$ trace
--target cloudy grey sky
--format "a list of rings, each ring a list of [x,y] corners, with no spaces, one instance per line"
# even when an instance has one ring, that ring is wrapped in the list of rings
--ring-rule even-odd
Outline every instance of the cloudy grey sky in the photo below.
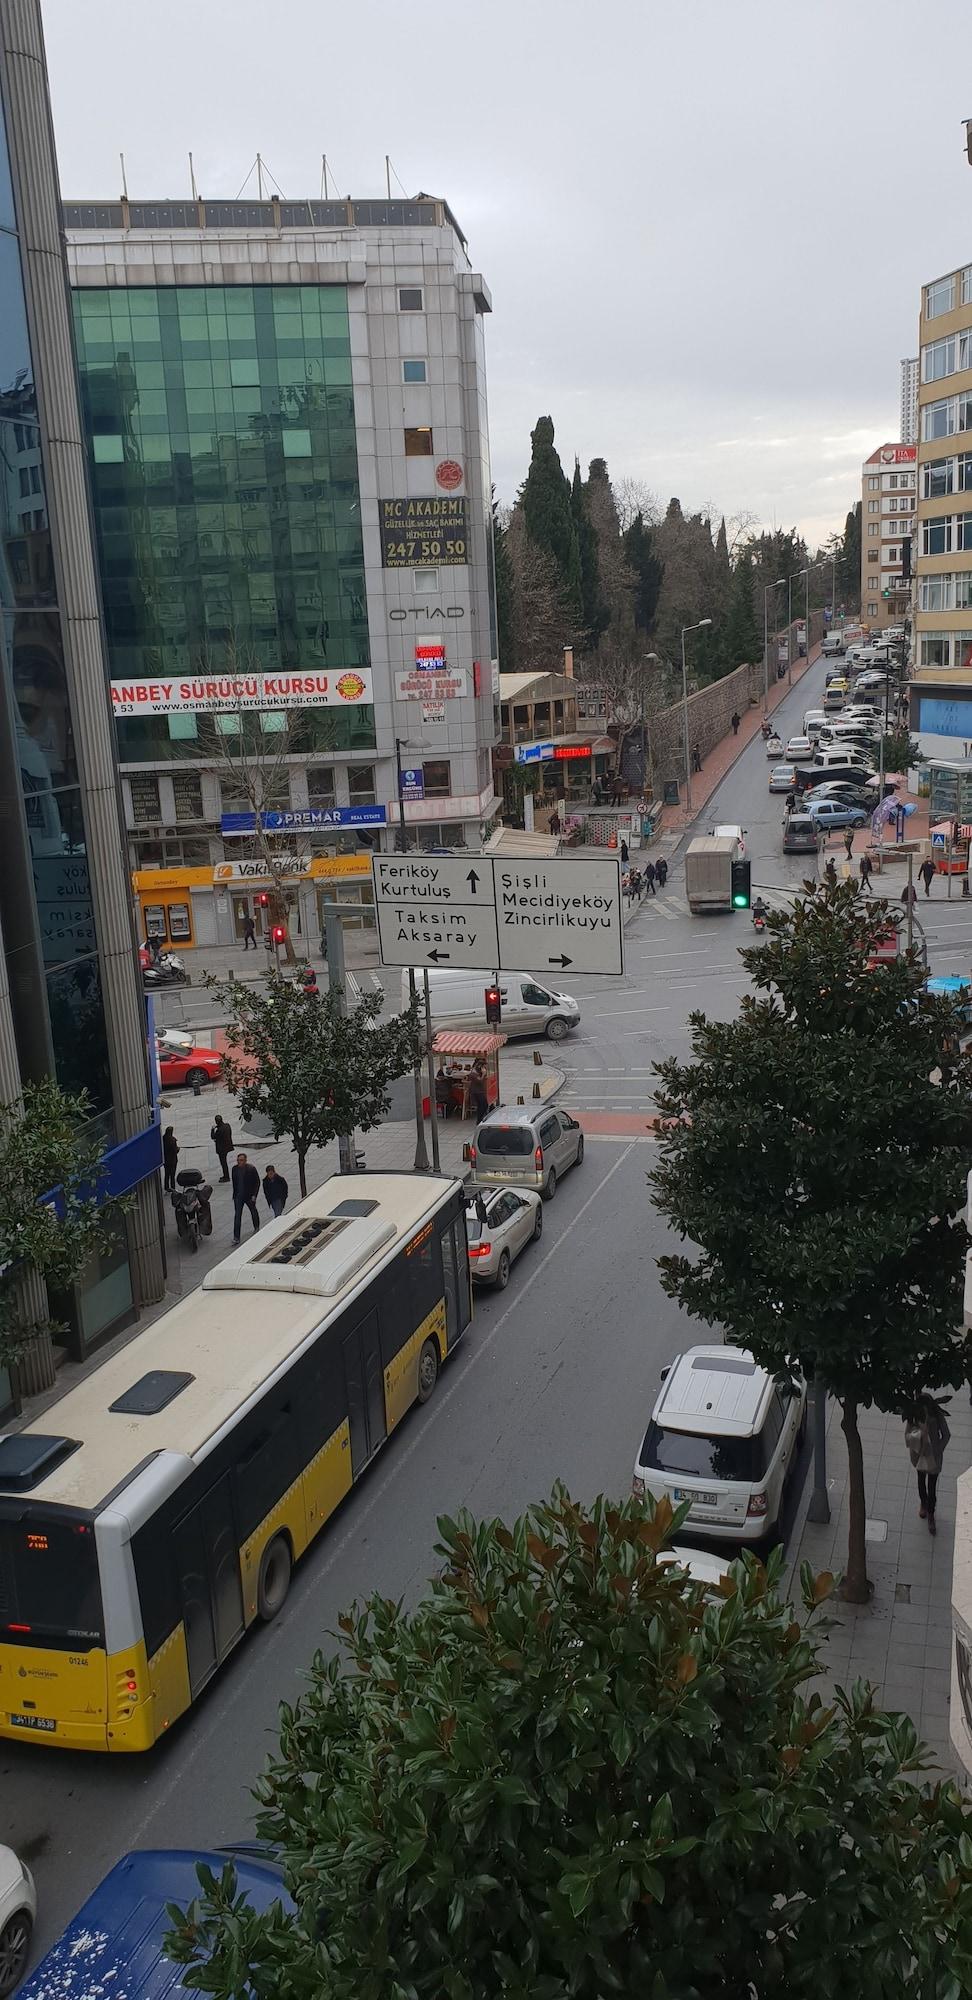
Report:
[[[540,413],[552,414],[563,461],[604,455],[613,474],[643,478],[665,504],[670,495],[824,538],[859,495],[862,457],[898,432],[899,358],[916,351],[920,283],[972,258],[972,179],[960,120],[972,112],[972,7],[967,0],[936,0],[920,54],[921,6],[894,0],[491,0],[422,8],[386,0],[176,0],[119,10],[116,0],[45,0],[45,19],[63,192],[69,197],[117,195],[122,149],[132,195],[186,197],[190,148],[203,194],[234,197],[259,148],[287,197],[318,193],[324,151],[340,194],[382,195],[386,151],[409,195],[423,189],[449,199],[494,296],[487,331],[494,477],[501,496],[511,500],[527,466],[530,429]]]

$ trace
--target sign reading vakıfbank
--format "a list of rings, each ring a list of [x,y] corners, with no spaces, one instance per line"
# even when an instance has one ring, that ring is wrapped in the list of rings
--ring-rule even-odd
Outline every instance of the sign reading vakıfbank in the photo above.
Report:
[[[258,709],[360,706],[373,702],[371,669],[344,669],[333,672],[294,673],[290,672],[200,676],[166,680],[110,681],[113,712],[119,717]]]

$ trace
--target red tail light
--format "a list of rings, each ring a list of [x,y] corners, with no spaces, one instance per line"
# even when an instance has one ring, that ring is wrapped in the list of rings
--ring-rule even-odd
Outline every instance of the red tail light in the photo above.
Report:
[[[469,1246],[469,1257],[476,1258],[487,1256],[491,1253],[492,1246],[490,1242],[479,1242],[481,1243]]]
[[[765,1492],[751,1494],[748,1505],[747,1511],[748,1517],[760,1517],[765,1516],[767,1509],[767,1496]]]
[[[539,1143],[535,1150],[535,1167],[538,1172],[542,1171],[543,1165],[543,1154],[542,1147]]]
[[[477,1154],[475,1146],[470,1143],[468,1154],[469,1163],[473,1169],[475,1169],[477,1158]]]

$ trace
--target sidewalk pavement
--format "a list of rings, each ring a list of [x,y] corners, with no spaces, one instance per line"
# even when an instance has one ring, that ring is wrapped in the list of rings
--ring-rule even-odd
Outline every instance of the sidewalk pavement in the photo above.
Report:
[[[677,806],[664,806],[659,821],[659,831],[663,842],[667,836],[679,837],[692,825],[722,780],[754,737],[759,734],[766,714],[772,714],[797,683],[821,656],[818,643],[811,650],[810,655],[794,663],[791,682],[787,677],[771,685],[767,707],[751,703],[741,718],[738,732],[735,736],[730,732],[720,740],[702,761],[702,772],[692,774],[692,808],[684,801]]]
[[[837,1684],[848,1688],[858,1676],[873,1683],[882,1707],[908,1712],[944,1774],[967,1779],[948,1735],[952,1645],[951,1600],[957,1477],[972,1463],[972,1410],[965,1389],[952,1392],[947,1408],[951,1436],[939,1484],[935,1538],[918,1515],[917,1482],[904,1441],[902,1418],[873,1410],[860,1412],[866,1486],[868,1569],[874,1592],[867,1606],[848,1605],[835,1599],[826,1612],[835,1622],[821,1649],[824,1670],[815,1683],[824,1696]],[[800,1564],[808,1561],[815,1572],[841,1573],[847,1562],[846,1451],[837,1403],[828,1405],[827,1464],[831,1522],[817,1527],[805,1518],[813,1482],[809,1476],[793,1544],[791,1595],[798,1597]]]

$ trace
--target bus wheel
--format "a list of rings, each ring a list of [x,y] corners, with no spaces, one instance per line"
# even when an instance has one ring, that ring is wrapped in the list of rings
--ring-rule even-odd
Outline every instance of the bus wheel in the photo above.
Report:
[[[420,1354],[418,1370],[418,1401],[425,1404],[433,1393],[438,1375],[439,1361],[437,1346],[432,1339],[428,1339],[424,1344]]]
[[[288,1540],[282,1535],[277,1535],[269,1543],[263,1553],[260,1566],[257,1602],[258,1614],[263,1621],[268,1622],[276,1616],[282,1607],[288,1593],[292,1570],[292,1559]]]

